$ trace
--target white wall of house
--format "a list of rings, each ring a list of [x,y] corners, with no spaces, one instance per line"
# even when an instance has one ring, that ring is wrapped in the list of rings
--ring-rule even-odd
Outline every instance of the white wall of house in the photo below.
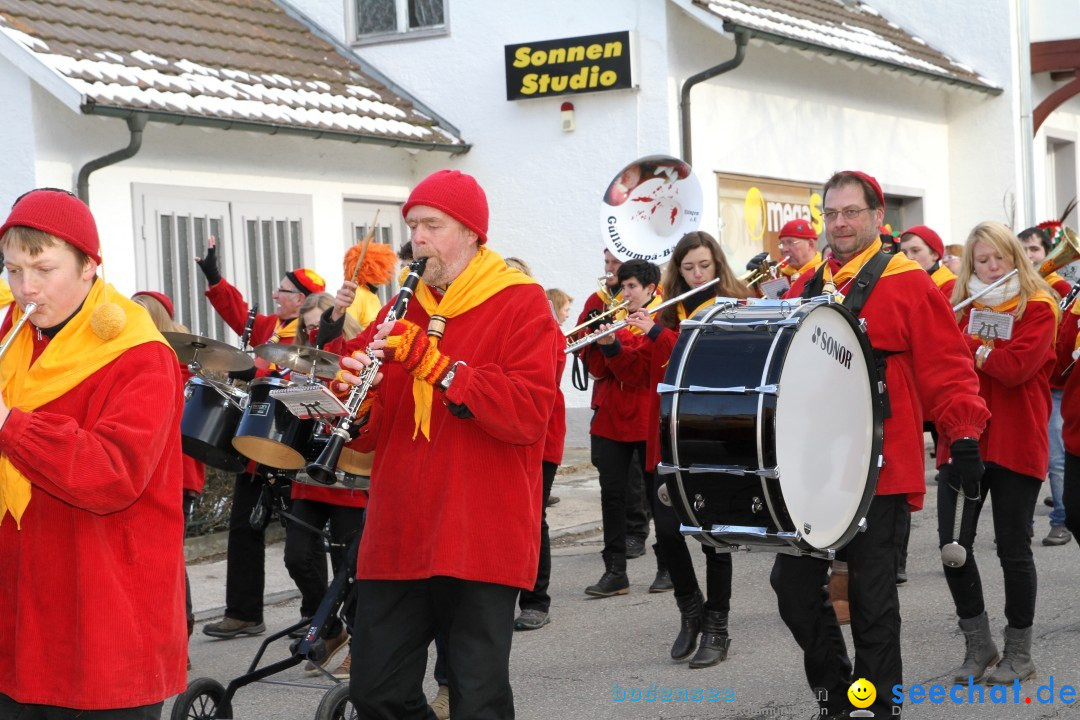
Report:
[[[32,105],[33,84],[23,72],[0,56],[0,98],[4,99],[5,109],[0,138],[0,156],[4,163],[4,170],[0,174],[0,211],[5,218],[7,210],[18,196],[34,186],[34,156],[35,138],[34,117],[30,109]]]

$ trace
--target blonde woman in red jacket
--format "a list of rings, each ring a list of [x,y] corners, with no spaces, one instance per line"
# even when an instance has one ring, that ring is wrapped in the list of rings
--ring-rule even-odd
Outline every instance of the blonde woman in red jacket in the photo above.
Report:
[[[969,236],[952,300],[954,305],[980,292],[1016,268],[1017,275],[956,314],[977,369],[981,394],[992,414],[978,447],[987,468],[981,484],[967,483],[962,487],[949,476],[948,448],[939,448],[941,471],[938,493],[939,539],[942,546],[952,541],[955,505],[960,489],[969,503],[959,540],[967,550],[967,562],[959,568],[944,567],[967,646],[965,661],[954,673],[954,682],[979,681],[998,657],[984,603],[981,577],[972,549],[980,512],[988,494],[993,494],[992,513],[997,553],[1004,577],[1006,629],[1004,655],[986,682],[1003,685],[1030,678],[1035,672],[1030,651],[1036,596],[1036,572],[1028,531],[1048,464],[1047,423],[1051,407],[1049,381],[1054,362],[1054,343],[1058,311],[1050,286],[1036,273],[1015,235],[1001,223],[985,222],[976,226]],[[1003,330],[991,331],[987,318],[1011,325],[1011,333]]]

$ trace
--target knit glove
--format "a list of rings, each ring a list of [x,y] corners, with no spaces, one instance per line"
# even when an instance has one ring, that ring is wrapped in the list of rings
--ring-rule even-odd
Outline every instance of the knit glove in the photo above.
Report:
[[[208,248],[203,258],[195,260],[204,274],[206,278],[208,286],[211,287],[221,281],[222,277],[218,265],[216,254],[216,246]]]
[[[951,468],[948,474],[950,485],[958,491],[962,490],[965,496],[969,498],[976,498],[980,496],[980,484],[985,469],[980,456],[978,442],[970,437],[954,441],[950,446],[951,462]]]
[[[446,355],[440,352],[420,327],[408,320],[397,320],[386,340],[386,359],[400,363],[405,370],[414,377],[435,387],[439,385],[451,368],[452,360]]]

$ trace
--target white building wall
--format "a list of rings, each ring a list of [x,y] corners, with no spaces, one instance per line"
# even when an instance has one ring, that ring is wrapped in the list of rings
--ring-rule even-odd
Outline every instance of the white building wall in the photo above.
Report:
[[[18,196],[35,185],[34,158],[35,136],[33,113],[29,110],[32,106],[32,83],[24,73],[0,57],[0,95],[5,105],[4,118],[0,126],[0,158],[3,158],[4,168],[0,175],[0,211],[5,218],[7,210]]]

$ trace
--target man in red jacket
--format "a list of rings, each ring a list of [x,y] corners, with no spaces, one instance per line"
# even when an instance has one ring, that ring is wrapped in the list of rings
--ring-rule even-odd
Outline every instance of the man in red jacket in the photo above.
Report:
[[[265,513],[266,520],[257,526],[251,525],[252,512],[262,496],[264,483],[255,463],[250,463],[246,472],[236,475],[230,515],[227,552],[226,607],[224,620],[203,625],[203,634],[228,640],[241,635],[256,635],[266,631],[263,619],[263,600],[265,569],[265,528],[271,513]],[[299,309],[307,295],[325,291],[325,281],[314,270],[299,268],[285,274],[274,293],[275,313],[255,315],[249,340],[252,346],[268,343],[292,344],[299,324]],[[209,237],[206,257],[195,259],[206,278],[208,287],[206,295],[213,307],[235,333],[243,334],[250,309],[238,290],[221,276],[217,261],[215,238]],[[276,370],[263,359],[257,357],[255,376],[267,376]]]
[[[851,709],[846,693],[853,680],[864,677],[880,689],[902,684],[899,601],[896,586],[898,540],[893,531],[905,513],[921,507],[925,492],[922,420],[924,412],[935,419],[939,432],[952,444],[952,477],[969,495],[976,494],[983,470],[977,443],[989,417],[970,355],[945,298],[921,267],[901,254],[884,254],[878,231],[884,219],[884,196],[876,180],[863,172],[847,171],[835,174],[824,186],[824,220],[832,255],[804,286],[804,297],[812,297],[834,287],[849,308],[866,321],[871,344],[884,361],[890,412],[884,423],[884,462],[867,516],[867,527],[836,555],[848,563],[851,628],[856,653],[853,669],[836,616],[822,592],[830,562],[812,557],[777,555],[771,578],[782,618],[802,649],[809,686],[818,691],[824,715],[839,717]],[[870,710],[879,718],[892,717],[902,709],[892,703],[892,692],[880,691]],[[837,407],[821,409],[823,416],[842,411],[843,388],[836,388]]]
[[[129,720],[160,718],[163,700],[185,689],[186,642],[182,537],[180,421],[183,401],[176,358],[144,309],[95,276],[101,257],[97,227],[88,207],[66,191],[42,189],[20,197],[0,231],[0,242],[16,303],[0,330],[11,342],[0,364],[0,648],[0,718],[103,718]],[[27,326],[11,334],[30,302],[37,305]]]
[[[383,360],[380,383],[355,448],[375,451],[367,519],[358,558],[357,610],[354,631],[351,695],[361,717],[406,719],[429,717],[422,685],[429,644],[439,630],[447,639],[451,716],[475,719],[514,718],[509,662],[517,592],[533,588],[537,573],[540,537],[542,463],[546,433],[556,397],[556,358],[565,346],[542,288],[487,247],[488,209],[485,193],[471,176],[443,169],[418,184],[403,207],[416,258],[428,258],[425,272],[403,319],[385,323],[386,307],[372,325],[347,345],[342,367],[352,372],[369,363],[366,347]],[[348,372],[343,379],[358,385],[358,378]]]

